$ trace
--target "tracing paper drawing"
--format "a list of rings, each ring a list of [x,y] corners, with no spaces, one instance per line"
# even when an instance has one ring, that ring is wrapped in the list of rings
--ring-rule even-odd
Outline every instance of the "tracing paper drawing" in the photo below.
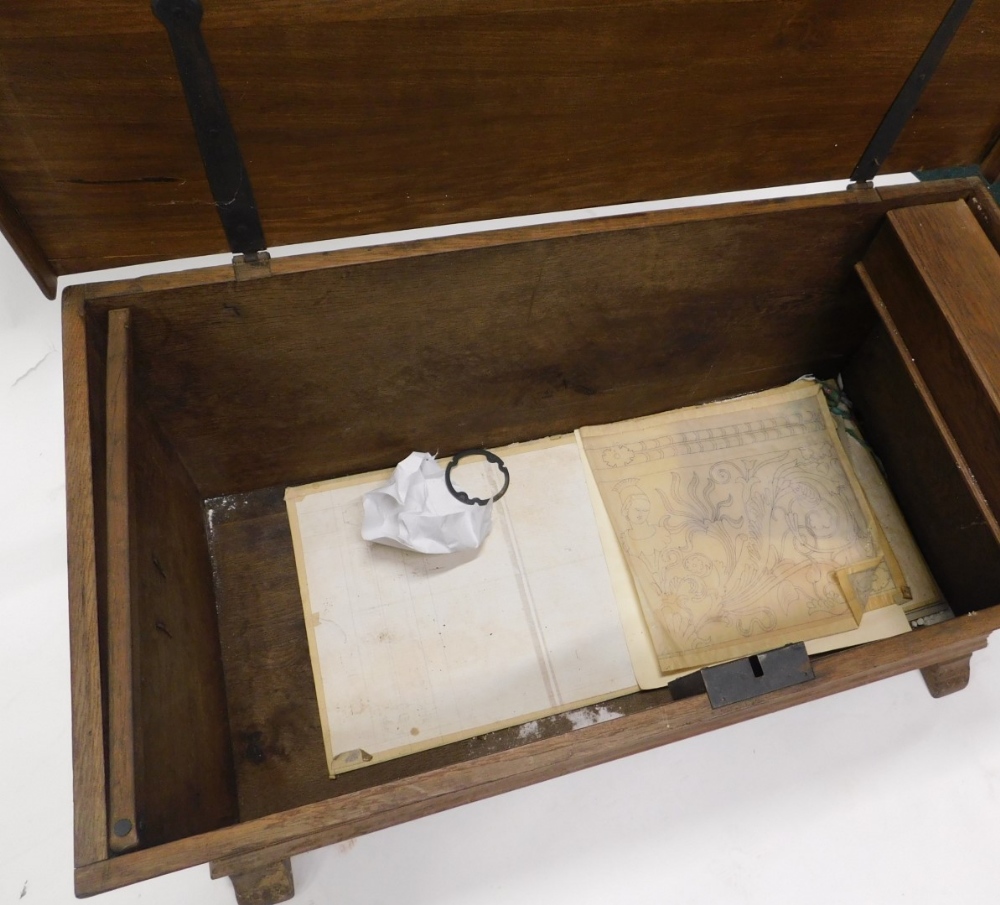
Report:
[[[579,436],[633,578],[662,672],[669,672],[741,656],[789,643],[851,630],[857,626],[863,610],[845,597],[836,578],[837,571],[892,554],[882,548],[863,494],[850,471],[820,388],[813,382],[804,382],[731,401],[579,431]]]
[[[494,530],[478,551],[430,556],[367,543],[360,538],[362,496],[390,476],[388,472],[291,489],[286,494],[331,774],[627,693],[636,687],[576,442],[569,437],[499,450],[511,473],[510,490],[494,507]]]

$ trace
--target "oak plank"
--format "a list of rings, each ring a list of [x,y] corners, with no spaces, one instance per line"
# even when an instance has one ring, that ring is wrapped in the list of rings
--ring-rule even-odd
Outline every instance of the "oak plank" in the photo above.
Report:
[[[219,642],[212,568],[203,525],[200,498],[183,464],[150,415],[146,403],[137,392],[131,426],[130,457],[133,616],[136,665],[137,805],[141,844],[153,846],[230,824],[238,819]]]
[[[869,273],[866,264],[856,265],[859,277],[869,294],[883,322],[886,334],[890,339],[907,374],[933,424],[934,434],[939,437],[947,451],[947,462],[953,463],[964,484],[969,496],[974,500],[983,523],[989,526],[995,537],[1000,541],[1000,525],[975,477],[961,448],[956,440],[942,411],[931,392],[921,371],[884,300],[881,292]],[[880,416],[884,416],[887,406],[883,405],[870,411],[865,423],[873,426],[880,438],[886,435],[886,428],[877,426]],[[900,442],[909,442],[914,435],[913,431],[899,431]],[[865,342],[878,344],[878,337],[874,336]],[[902,407],[908,409],[913,407],[907,398]],[[866,394],[863,387],[859,387],[859,398]],[[922,482],[914,482],[914,486],[922,486]],[[852,384],[858,387],[859,383],[852,379]]]
[[[932,180],[914,183],[904,183],[879,187],[874,190],[882,201],[892,202],[892,206],[910,206],[920,204],[940,203],[967,198],[983,185],[982,180],[976,176],[965,176],[939,180]]]
[[[131,480],[129,456],[130,441],[132,365],[129,309],[111,310],[108,315],[107,395],[106,414],[107,574],[107,626],[109,769],[109,846],[113,852],[126,851],[139,843],[136,814],[134,692],[138,677],[133,665],[134,636],[131,562],[134,552],[131,536],[130,500]]]
[[[893,493],[940,587],[957,613],[993,605],[1000,582],[1000,545],[997,540],[996,521],[950,431],[884,308],[880,306],[887,325],[874,331],[841,372],[845,387],[858,415],[863,433],[879,456]],[[881,301],[873,294],[876,305]]]
[[[766,206],[750,217],[744,207],[664,219],[662,225],[452,250],[449,242],[423,246],[412,258],[396,249],[375,251],[387,258],[259,279],[93,300],[94,310],[126,303],[133,309],[135,343],[148,363],[139,379],[151,413],[183,461],[204,498],[390,466],[415,448],[452,449],[500,445],[774,386],[810,372],[829,374],[854,350],[875,318],[850,269],[874,235],[885,209],[882,203],[838,202]]]
[[[986,500],[995,511],[1000,509],[1000,474],[994,467],[1000,459],[1000,327],[1000,256],[966,202],[954,201],[889,211],[886,228],[880,232],[863,263],[931,395],[961,450]]]
[[[319,3],[218,0],[205,10],[204,33],[249,170],[267,236],[276,245],[497,217],[847,177],[949,5],[948,0],[865,2],[861,0],[763,0],[754,3],[662,0],[610,4],[583,0],[523,0]],[[0,10],[0,55],[5,61],[0,102],[0,171],[5,189],[58,274],[226,251],[165,34],[144,3],[46,0]],[[977,162],[998,126],[992,78],[1000,40],[999,0],[977,1],[886,168],[897,171]]]
[[[87,373],[87,343],[83,309],[83,292],[70,288],[63,296],[63,355],[66,455],[68,566],[72,710],[74,823],[74,854],[77,867],[102,861],[108,856],[104,744],[104,709],[102,699],[95,537],[97,530],[94,508],[94,486],[91,459],[91,417]]]
[[[821,208],[879,202],[885,189],[871,189],[674,208],[640,213],[587,216],[536,225],[496,228],[484,225],[474,231],[427,239],[403,239],[329,251],[306,253],[270,258],[271,274],[297,273],[426,255],[493,247],[589,234],[640,229],[657,226],[811,208]],[[220,265],[153,275],[86,284],[83,288],[88,300],[212,284],[231,282],[235,279],[233,266]],[[963,178],[903,187],[912,189],[928,186],[934,199],[945,200],[968,196],[977,180]],[[905,203],[910,194],[904,192],[902,197],[890,196],[893,203]]]
[[[57,277],[52,264],[48,259],[11,199],[0,186],[0,232],[7,240],[44,295],[50,299],[55,299],[57,287]]]
[[[272,274],[297,273],[432,254],[438,254],[590,234],[641,229],[651,227],[745,216],[854,205],[882,204],[883,213],[891,207],[967,198],[982,188],[982,181],[972,176],[921,183],[809,195],[674,208],[660,211],[587,217],[529,226],[480,229],[451,236],[388,242],[338,250],[272,257],[270,267]],[[202,285],[232,282],[235,274],[229,264],[161,274],[86,284],[83,288],[88,300],[93,300]]]

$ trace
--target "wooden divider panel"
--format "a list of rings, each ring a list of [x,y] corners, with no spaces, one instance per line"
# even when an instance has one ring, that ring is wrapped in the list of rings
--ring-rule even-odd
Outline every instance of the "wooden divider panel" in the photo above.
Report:
[[[957,201],[890,211],[884,227],[862,263],[920,374],[969,465],[971,473],[994,512],[1000,511],[1000,364],[1000,256],[967,204]]]

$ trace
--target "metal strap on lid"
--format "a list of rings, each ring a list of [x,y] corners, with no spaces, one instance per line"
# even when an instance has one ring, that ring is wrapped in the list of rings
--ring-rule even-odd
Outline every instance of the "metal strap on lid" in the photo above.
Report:
[[[231,250],[253,260],[258,252],[267,247],[250,181],[201,30],[203,8],[200,0],[152,0],[152,11],[167,31],[197,139],[207,177],[219,216]]]
[[[879,171],[916,109],[923,92],[946,52],[974,0],[955,0],[886,114],[851,176],[851,183],[869,183]]]

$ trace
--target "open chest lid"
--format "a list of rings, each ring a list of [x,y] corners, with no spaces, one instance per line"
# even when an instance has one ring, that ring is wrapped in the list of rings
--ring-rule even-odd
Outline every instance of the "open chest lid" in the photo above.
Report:
[[[58,274],[236,250],[216,211],[231,202],[210,187],[184,90],[209,118],[203,129],[231,122],[237,155],[213,164],[237,175],[232,201],[256,211],[268,246],[466,221],[840,178],[854,173],[905,84],[928,82],[916,108],[905,109],[889,159],[868,156],[889,172],[979,164],[991,179],[1000,168],[1000,0],[616,0],[341,0],[330,2],[204,0],[154,0],[153,5],[132,0],[36,0],[0,8],[0,226],[45,291],[53,296]],[[933,77],[913,72],[942,30],[947,33]]]

